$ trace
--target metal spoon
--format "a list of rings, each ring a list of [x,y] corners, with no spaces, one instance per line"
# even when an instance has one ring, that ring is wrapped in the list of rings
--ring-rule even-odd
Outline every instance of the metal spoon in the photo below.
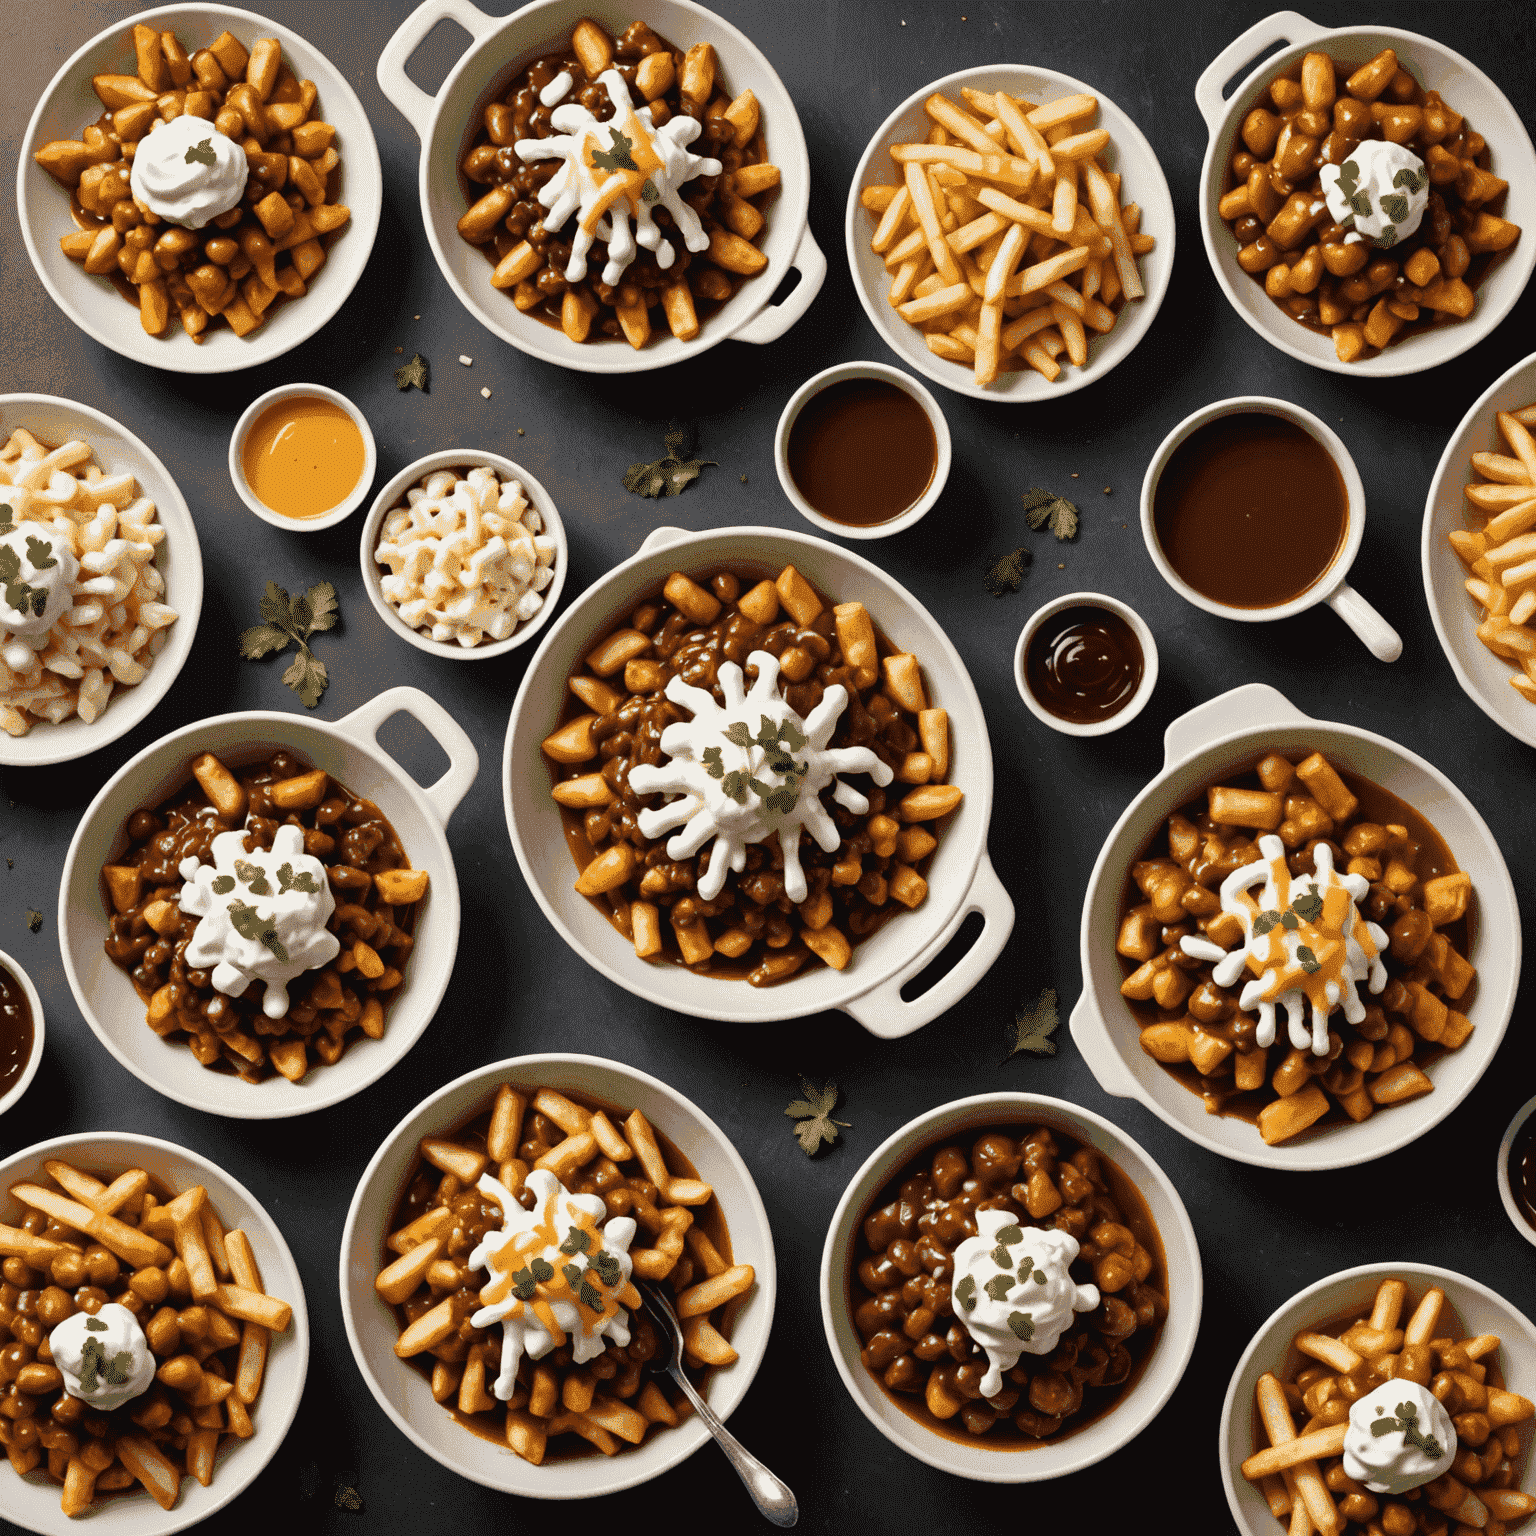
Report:
[[[683,1341],[680,1323],[669,1297],[660,1288],[649,1282],[636,1280],[647,1310],[672,1346],[665,1369],[691,1402],[743,1481],[762,1514],[775,1526],[785,1529],[794,1526],[798,1518],[798,1506],[792,1491],[760,1461],[744,1448],[709,1407],[682,1370]]]

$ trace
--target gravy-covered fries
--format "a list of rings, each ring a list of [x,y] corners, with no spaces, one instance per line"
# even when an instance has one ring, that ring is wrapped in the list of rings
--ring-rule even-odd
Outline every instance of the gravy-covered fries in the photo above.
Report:
[[[933,125],[925,142],[892,145],[898,183],[864,187],[860,199],[875,221],[870,243],[893,276],[888,298],[901,317],[922,330],[934,355],[972,366],[977,385],[991,385],[1001,373],[1031,367],[1053,383],[1062,373],[1061,355],[1078,368],[1088,364],[1088,335],[1111,331],[1122,303],[1145,295],[1136,258],[1154,248],[1154,237],[1140,231],[1140,207],[1121,203],[1120,177],[1099,162],[1112,143],[1108,129],[1095,126],[1098,98],[1081,93],[1037,106],[1021,98],[965,88],[963,106],[936,92],[924,104]]]

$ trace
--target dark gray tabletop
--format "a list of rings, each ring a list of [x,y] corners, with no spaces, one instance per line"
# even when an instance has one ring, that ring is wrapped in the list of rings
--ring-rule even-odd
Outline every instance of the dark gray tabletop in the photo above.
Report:
[[[751,1166],[772,1220],[781,1269],[773,1348],[731,1427],[796,1487],[805,1531],[946,1529],[1001,1520],[1148,1518],[1148,1493],[1176,1493],[1181,1530],[1227,1528],[1214,1442],[1221,1400],[1238,1354],[1272,1308],[1307,1283],[1345,1266],[1406,1256],[1459,1269],[1536,1309],[1530,1251],[1504,1219],[1493,1178],[1500,1131],[1530,1090],[1525,1011],[1482,1084],[1439,1129],[1376,1166],[1291,1178],[1223,1160],[1188,1143],[1136,1104],[1103,1095],[1062,1029],[1055,1058],[1001,1060],[1012,1010],[1052,985],[1066,1015],[1077,996],[1079,903],[1100,842],[1125,804],[1160,767],[1163,728],[1190,706],[1246,681],[1272,682],[1308,712],[1378,730],[1429,758],[1462,786],[1507,850],[1522,903],[1533,909],[1529,750],[1494,726],[1459,690],[1430,625],[1420,577],[1419,528],[1432,469],[1459,417],[1489,382],[1529,350],[1536,300],[1527,294],[1496,334],[1455,362],[1418,378],[1374,381],[1322,373],[1265,346],[1223,299],[1202,252],[1195,198],[1206,135],[1191,94],[1197,73],[1268,4],[1007,3],[1003,0],[716,0],[773,62],[797,104],[814,166],[810,223],[831,264],[824,291],[791,334],[767,349],[728,343],[664,374],[603,378],[556,370],[499,344],[456,303],[431,258],[416,200],[416,135],[376,87],[374,62],[411,0],[264,0],[263,8],[322,47],[358,91],[378,136],[387,196],[373,260],[339,316],[300,349],[248,374],[196,380],[135,365],[82,336],[45,296],[8,213],[0,253],[0,353],[5,389],[61,394],[106,410],[143,438],[176,475],[198,522],[208,585],[195,654],[149,721],[92,757],[51,769],[0,771],[0,947],[22,959],[45,997],[49,1049],[29,1096],[0,1123],[0,1156],[61,1132],[112,1129],[156,1134],[200,1150],[247,1184],[283,1228],[302,1269],[315,1336],[308,1386],[295,1428],[235,1511],[288,1530],[458,1531],[529,1525],[544,1513],[461,1480],[411,1445],[382,1415],[358,1375],[342,1329],[335,1274],[341,1224],[358,1176],[387,1131],[430,1090],[480,1063],[526,1052],[577,1048],[631,1062],[685,1092],[721,1124]],[[431,658],[387,635],[359,585],[356,520],[306,538],[261,525],[239,503],[224,468],[228,435],[245,403],[285,379],[321,380],[360,403],[378,437],[380,483],[413,458],[445,446],[487,447],[519,461],[553,493],[571,532],[570,600],[663,524],[804,526],[781,496],[772,467],[772,428],[797,383],[838,360],[887,357],[857,303],[842,250],[846,188],[864,144],[891,108],[931,79],[985,61],[1037,62],[1091,82],[1133,116],[1159,155],[1178,209],[1178,262],[1166,303],[1139,351],[1097,386],[1026,410],[939,392],[954,436],[955,462],[944,499],[916,529],[862,549],[921,597],[955,640],[987,709],[998,775],[990,851],[1019,913],[1005,957],[963,1003],[914,1037],[884,1044],[838,1012],[751,1033],[665,1012],[620,991],[557,942],[517,873],[503,819],[498,767],[507,716],[528,652],[474,667]],[[230,1122],[162,1099],[111,1060],[81,1018],[62,974],[54,916],[59,873],[77,818],[112,771],[167,730],[228,709],[303,710],[274,665],[240,661],[234,644],[269,576],[292,591],[324,577],[337,585],[344,622],[318,644],[334,680],[317,713],[334,721],[388,685],[409,681],[443,699],[478,745],[481,774],[449,827],[467,917],[455,977],[429,1034],[393,1073],[344,1105],[290,1122]],[[954,1479],[903,1456],[864,1419],[843,1390],[823,1342],[815,1281],[827,1219],[860,1161],[895,1128],[935,1103],[1003,1087],[1051,1093],[1104,1113],[1149,1148],[1182,1191],[1203,1248],[1206,1310],[1193,1362],[1165,1412],[1134,1444],[1094,1471],[1020,1492]],[[1202,402],[1240,393],[1272,393],[1308,406],[1334,425],[1355,457],[1369,494],[1370,520],[1352,580],[1404,635],[1403,659],[1382,666],[1326,611],[1257,630],[1187,607],[1158,580],[1138,534],[1137,501],[1146,461],[1168,429]],[[1157,633],[1163,676],[1146,712],[1120,735],[1080,742],[1046,731],[1018,702],[1010,665],[1017,632],[1036,604],[1074,589],[1104,589],[1133,603]],[[1380,21],[1431,34],[1485,68],[1527,117],[1536,106],[1536,31],[1524,6],[1389,3],[1361,10],[1329,1],[1306,8],[1323,24]],[[9,179],[31,107],[59,64],[87,38],[136,8],[109,0],[0,5],[0,165]],[[750,1525],[751,1510],[722,1457],[709,1446],[660,1481],[581,1512],[599,1520],[661,1513]],[[711,470],[680,499],[642,502],[619,486],[625,465],[657,454],[669,414],[696,420]],[[797,1149],[782,1111],[803,1071],[843,1087],[844,1143],[812,1162]],[[1069,493],[1084,508],[1082,535],[1069,546],[1026,531],[1018,496],[1033,484]],[[1019,593],[993,600],[980,583],[989,559],[1023,542],[1036,557]],[[416,77],[435,86],[463,39],[447,27],[417,56]],[[396,348],[432,360],[431,395],[395,391]],[[402,730],[385,738],[426,776],[433,758]],[[336,1507],[338,1479],[361,1491],[361,1516]]]

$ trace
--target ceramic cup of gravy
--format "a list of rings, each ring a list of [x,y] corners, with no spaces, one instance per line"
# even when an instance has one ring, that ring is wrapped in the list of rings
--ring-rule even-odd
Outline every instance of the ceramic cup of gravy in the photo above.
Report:
[[[1078,592],[1056,598],[1039,608],[1026,623],[1016,647],[1014,665],[1016,686],[1027,708],[1043,723],[1064,734],[1082,737],[1100,736],[1118,730],[1139,715],[1156,687],[1159,666],[1157,647],[1150,628],[1131,607],[1102,593]]]
[[[1246,623],[1289,618],[1326,601],[1380,661],[1396,661],[1403,647],[1397,632],[1345,579],[1364,537],[1365,497],[1361,478],[1343,441],[1315,415],[1283,400],[1253,396],[1221,400],[1190,415],[1166,437],[1148,466],[1141,494],[1142,529],[1149,553],[1163,578],[1188,601],[1211,613]]]
[[[944,489],[951,463],[951,440],[945,417],[931,391],[901,370],[881,363],[855,362],[834,366],[811,378],[793,394],[782,413],[775,435],[775,464],[783,492],[801,515],[824,532],[850,539],[879,539],[912,526],[932,508]]]

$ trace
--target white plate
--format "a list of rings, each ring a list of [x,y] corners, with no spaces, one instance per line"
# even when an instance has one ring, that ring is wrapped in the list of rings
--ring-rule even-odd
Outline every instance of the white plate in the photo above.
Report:
[[[913,94],[884,121],[863,153],[850,188],[845,217],[847,253],[856,291],[872,324],[904,364],[951,390],[982,399],[1014,402],[1057,399],[1100,379],[1130,354],[1151,326],[1167,290],[1173,266],[1176,229],[1172,200],[1157,154],[1129,116],[1094,87],[1053,70],[1019,64],[996,64],[965,69],[935,81]],[[1099,159],[1107,171],[1122,173],[1121,201],[1138,203],[1143,211],[1141,230],[1156,237],[1155,250],[1137,259],[1147,296],[1125,304],[1111,332],[1089,333],[1087,367],[1064,363],[1061,376],[1053,384],[1032,368],[1001,375],[993,386],[979,387],[969,366],[938,358],[928,349],[923,331],[901,319],[888,300],[891,277],[882,256],[869,248],[876,222],[859,200],[864,186],[895,181],[897,172],[888,152],[892,144],[924,141],[932,124],[922,105],[936,91],[959,101],[963,86],[989,91],[1001,90],[1040,104],[1079,93],[1096,96],[1100,108],[1094,124],[1111,130],[1112,145]]]
[[[128,15],[81,46],[58,71],[43,94],[22,137],[17,179],[17,204],[23,239],[41,282],[65,314],[94,340],[133,360],[170,371],[194,374],[231,372],[258,366],[286,353],[317,332],[343,305],[362,273],[372,248],[382,207],[382,176],[375,139],[362,105],[342,73],[299,34],[255,13],[218,4],[181,4]],[[317,116],[336,127],[342,202],[351,209],[351,220],[327,246],[327,259],[302,299],[281,301],[254,332],[242,339],[225,325],[210,325],[200,346],[174,320],[167,334],[156,337],[143,332],[136,306],[124,301],[108,278],[88,274],[60,250],[59,239],[74,228],[66,188],[34,161],[33,152],[47,141],[76,139],[103,111],[90,80],[97,73],[137,73],[131,30],[138,23],[176,32],[189,54],[229,29],[247,48],[258,37],[276,37],[294,74],[318,85]]]
[[[197,630],[203,598],[203,571],[196,525],[170,471],[146,445],[110,416],[77,402],[40,394],[0,395],[0,443],[21,427],[52,447],[76,437],[89,443],[104,473],[126,470],[134,474],[141,491],[156,503],[157,520],[167,529],[155,562],[166,584],[163,600],[180,615],[167,631],[165,644],[142,682],[129,688],[115,683],[104,712],[90,725],[75,716],[57,725],[39,721],[22,738],[0,734],[0,764],[33,767],[81,758],[116,740],[137,726],[165,696],[189,656]]]

